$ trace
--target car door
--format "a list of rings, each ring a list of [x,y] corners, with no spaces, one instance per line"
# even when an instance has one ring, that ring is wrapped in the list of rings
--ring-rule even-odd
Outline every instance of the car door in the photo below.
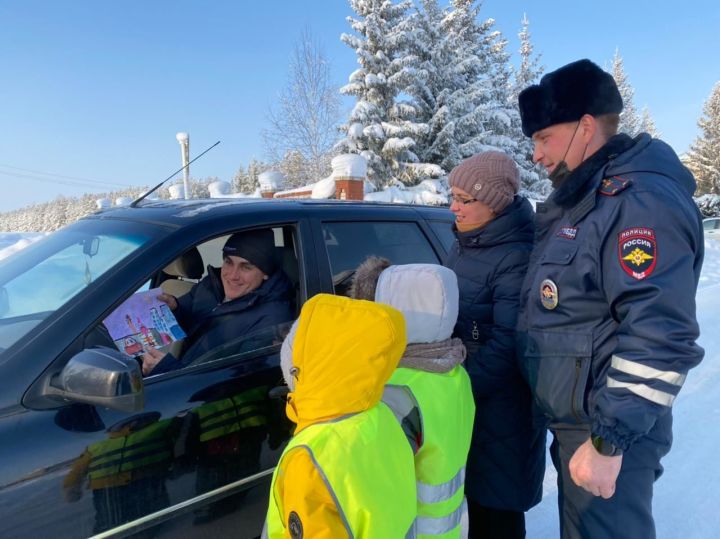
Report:
[[[3,441],[0,458],[18,463],[14,469],[3,467],[0,485],[0,536],[56,537],[125,536],[140,534],[156,537],[230,536],[251,539],[259,536],[266,511],[270,476],[293,427],[284,415],[284,402],[268,394],[282,382],[279,366],[279,350],[285,327],[274,327],[214,350],[185,368],[143,380],[144,407],[130,413],[106,407],[75,402],[56,404],[45,396],[54,375],[45,372],[25,394],[22,407],[0,422]],[[179,255],[197,243],[198,235],[177,230],[138,256],[122,272],[107,279],[101,293],[88,294],[69,309],[65,318],[93,321],[81,328],[68,324],[46,329],[54,347],[63,351],[52,364],[58,368],[97,341],[97,323],[159,269],[158,264]],[[314,263],[302,254],[304,249],[314,249],[307,222],[264,223],[293,233],[297,303],[317,292]],[[208,228],[206,240],[221,235],[219,230]],[[227,222],[224,235],[239,230]]]

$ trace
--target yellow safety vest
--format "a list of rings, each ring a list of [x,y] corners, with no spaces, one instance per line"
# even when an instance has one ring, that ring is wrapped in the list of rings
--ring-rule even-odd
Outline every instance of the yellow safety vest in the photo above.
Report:
[[[475,408],[469,376],[463,367],[459,365],[447,373],[433,373],[420,370],[401,367],[396,370],[386,386],[383,400],[394,412],[398,419],[404,417],[413,405],[418,405],[421,419],[422,442],[415,456],[415,469],[417,484],[417,519],[416,530],[418,538],[459,538],[461,531],[461,518],[466,506],[464,496],[465,465],[471,442]]]
[[[130,483],[133,478],[133,473],[150,466],[170,461],[172,457],[171,447],[166,435],[170,420],[163,420],[152,424],[128,435],[104,440],[93,444],[88,447],[91,458],[88,471],[90,486],[93,489],[124,485]]]
[[[234,396],[207,403],[195,409],[200,423],[200,441],[205,442],[251,427],[267,425],[267,394],[269,387],[263,386],[242,392]]]
[[[414,521],[416,512],[413,456],[406,439],[391,410],[381,402],[366,411],[332,421],[310,425],[297,434],[288,444],[274,473],[269,507],[263,537],[273,539],[285,537],[287,523],[283,521],[284,511],[279,498],[277,478],[286,464],[285,456],[294,449],[301,447],[309,452],[337,505],[338,511],[345,525],[348,537],[356,539],[373,539],[414,538]]]

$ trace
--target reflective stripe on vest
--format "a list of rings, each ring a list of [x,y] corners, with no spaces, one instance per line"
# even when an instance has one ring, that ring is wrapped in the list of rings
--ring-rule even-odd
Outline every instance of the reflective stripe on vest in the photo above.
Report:
[[[422,444],[415,456],[415,468],[417,483],[418,522],[417,529],[418,536],[432,536],[459,537],[460,530],[455,523],[461,514],[464,501],[464,487],[465,465],[470,447],[475,408],[469,377],[463,366],[458,366],[446,373],[433,373],[401,367],[397,369],[388,382],[388,386],[402,387],[410,390],[413,399],[419,407],[422,427]],[[398,405],[399,393],[395,391],[387,404],[391,406]],[[401,404],[396,416],[410,405],[406,402]]]
[[[450,514],[442,517],[436,517],[418,516],[416,522],[416,527],[417,537],[438,537],[447,538],[460,536],[462,516],[467,509],[466,502],[463,498],[461,505],[454,511]]]
[[[465,473],[465,466],[451,480],[445,483],[437,485],[433,485],[417,480],[417,490],[418,502],[426,504],[431,504],[445,501],[451,498],[460,490],[464,487]]]
[[[406,439],[390,409],[381,402],[366,411],[352,415],[341,420],[311,425],[299,432],[288,444],[274,473],[264,538],[275,539],[286,537],[285,509],[282,505],[278,476],[284,476],[284,468],[291,459],[284,458],[293,450],[307,451],[314,463],[336,505],[350,538],[369,539],[398,537],[400,529],[407,539],[415,538],[416,498],[413,457]]]
[[[112,438],[95,443],[88,447],[91,457],[88,473],[90,480],[95,480],[127,472],[171,459],[172,455],[165,435],[169,422],[164,421],[154,423],[136,432],[131,433],[127,436]]]
[[[200,421],[200,441],[204,442],[230,434],[247,428],[262,426],[267,424],[266,404],[268,387],[263,386],[243,392],[237,395],[216,401],[212,401],[195,409]]]

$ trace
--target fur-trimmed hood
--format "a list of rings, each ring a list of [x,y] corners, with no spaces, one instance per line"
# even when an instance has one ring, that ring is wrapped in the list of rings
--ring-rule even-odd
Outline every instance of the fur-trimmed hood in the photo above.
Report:
[[[385,258],[369,257],[356,271],[352,289],[353,298],[368,299],[396,307],[405,317],[408,340],[408,346],[401,361],[401,366],[433,372],[448,372],[465,359],[465,350],[460,340],[451,338],[458,314],[459,300],[457,277],[453,271],[445,267],[433,264],[392,265]]]

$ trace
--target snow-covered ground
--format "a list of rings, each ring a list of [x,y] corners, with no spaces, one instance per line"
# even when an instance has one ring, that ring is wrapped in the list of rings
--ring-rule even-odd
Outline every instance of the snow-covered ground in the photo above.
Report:
[[[36,241],[46,235],[45,233],[0,233],[0,260],[5,258],[22,249],[33,242]]]
[[[700,342],[706,353],[704,361],[691,372],[674,406],[674,443],[671,453],[664,459],[665,473],[655,485],[654,510],[658,538],[709,539],[715,537],[720,526],[720,512],[716,506],[716,496],[720,489],[720,466],[714,460],[720,453],[720,348],[720,240],[706,240],[706,256],[697,296],[697,310],[701,333]],[[543,501],[527,514],[527,536],[533,539],[558,538],[556,474],[548,458],[548,467],[545,478]],[[41,238],[43,234],[20,234],[0,233],[0,260]]]

